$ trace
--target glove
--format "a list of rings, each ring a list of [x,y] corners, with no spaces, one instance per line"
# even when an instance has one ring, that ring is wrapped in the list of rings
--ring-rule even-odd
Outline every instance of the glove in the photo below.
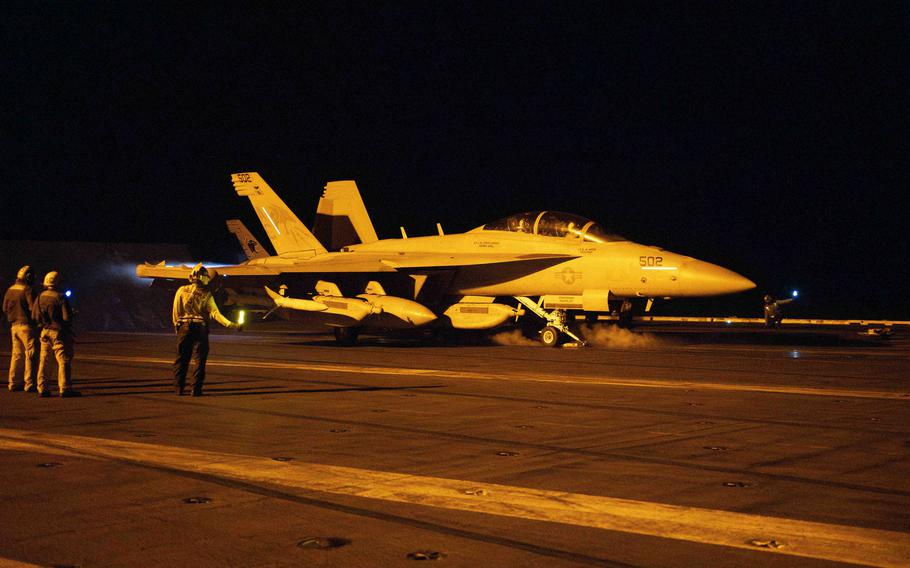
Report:
[[[243,331],[243,324],[237,323],[232,323],[232,329],[233,329],[237,331]]]

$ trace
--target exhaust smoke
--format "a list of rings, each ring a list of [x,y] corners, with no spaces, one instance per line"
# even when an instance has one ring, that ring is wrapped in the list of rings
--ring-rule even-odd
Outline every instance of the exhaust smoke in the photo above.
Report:
[[[504,331],[494,334],[491,338],[492,342],[498,345],[507,346],[540,347],[544,345],[540,342],[529,338],[523,335],[522,331],[518,329],[511,329],[513,330]]]
[[[666,341],[648,333],[638,333],[613,325],[598,324],[590,325],[585,324],[580,327],[581,337],[592,346],[617,349],[658,348],[666,346]]]

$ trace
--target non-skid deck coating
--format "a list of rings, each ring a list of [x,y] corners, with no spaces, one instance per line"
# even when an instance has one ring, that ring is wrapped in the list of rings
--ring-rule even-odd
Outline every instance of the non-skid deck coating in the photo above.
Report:
[[[549,349],[535,346],[452,346],[371,340],[356,348],[339,348],[326,338],[286,334],[214,335],[205,397],[175,397],[169,379],[173,336],[105,333],[80,337],[75,368],[82,399],[43,399],[27,393],[0,393],[0,564],[94,566],[373,566],[412,565],[422,555],[449,566],[829,566],[847,563],[881,566],[910,566],[910,350],[900,335],[888,342],[807,342],[804,335],[796,346],[760,333],[735,345],[688,339],[677,331],[642,335],[634,348]]]

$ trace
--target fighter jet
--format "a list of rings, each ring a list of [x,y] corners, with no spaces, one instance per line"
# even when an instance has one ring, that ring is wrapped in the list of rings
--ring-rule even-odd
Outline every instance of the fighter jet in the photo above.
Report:
[[[620,303],[627,314],[631,299],[646,298],[648,311],[654,299],[715,296],[745,291],[756,287],[749,279],[714,264],[652,246],[638,244],[609,231],[594,221],[577,215],[553,211],[530,211],[495,220],[464,233],[446,234],[438,224],[438,235],[409,238],[403,228],[401,238],[378,239],[354,181],[329,182],[318,205],[314,236],[256,171],[231,174],[237,195],[248,197],[277,254],[253,258],[241,264],[216,268],[222,285],[234,299],[250,299],[264,289],[273,307],[291,317],[320,322],[334,330],[337,341],[351,344],[361,330],[432,327],[476,330],[496,328],[529,312],[541,318],[540,341],[552,347],[569,338],[581,341],[570,327],[569,313],[603,314]],[[169,266],[163,263],[137,265],[137,276],[175,283],[186,278],[191,266]]]

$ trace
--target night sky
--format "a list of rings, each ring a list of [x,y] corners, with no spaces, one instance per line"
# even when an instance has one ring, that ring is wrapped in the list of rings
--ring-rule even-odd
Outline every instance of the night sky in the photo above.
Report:
[[[156,2],[18,2],[0,9],[4,183],[0,239],[187,243],[203,259],[237,261],[239,249],[223,222],[235,216],[265,237],[246,200],[233,194],[229,173],[258,170],[305,223],[312,224],[320,191],[328,179],[356,179],[380,237],[396,237],[402,224],[411,236],[434,233],[437,220],[449,232],[463,231],[517,211],[550,209],[581,213],[634,240],[724,265],[759,283],[755,294],[711,304],[712,309],[739,309],[765,291],[780,295],[799,287],[804,297],[794,312],[805,316],[910,318],[906,192],[910,182],[910,9],[905,2],[661,3],[420,3],[379,6],[373,3],[287,3],[267,8]]]

